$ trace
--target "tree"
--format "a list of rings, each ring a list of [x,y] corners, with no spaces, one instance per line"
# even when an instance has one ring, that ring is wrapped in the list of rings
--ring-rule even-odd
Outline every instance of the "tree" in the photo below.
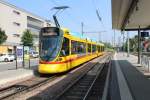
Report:
[[[24,46],[32,46],[33,44],[33,36],[30,30],[26,29],[28,30],[26,30],[23,32],[23,36],[21,38],[21,42],[22,42]]]
[[[138,50],[138,36],[136,34],[134,37],[129,39],[129,42],[130,46],[129,44],[130,48],[130,51],[133,52],[137,52]],[[122,45],[125,47],[125,51],[127,51],[127,41]]]
[[[104,44],[106,49],[107,48],[113,49],[113,46],[109,43],[105,42]]]
[[[7,39],[7,34],[6,36],[5,31],[1,30],[1,27],[0,30],[0,44],[4,43]]]

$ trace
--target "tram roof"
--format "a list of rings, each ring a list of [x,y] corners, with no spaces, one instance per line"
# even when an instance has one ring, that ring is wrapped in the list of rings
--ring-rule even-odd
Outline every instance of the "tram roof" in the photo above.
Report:
[[[70,32],[70,33],[72,36],[80,38],[80,39],[87,40],[91,42],[96,43],[100,45],[102,45],[102,43],[99,43],[96,39],[92,39],[88,37],[84,34],[77,32]]]
[[[119,29],[133,30],[137,30],[140,25],[141,30],[142,29],[150,29],[150,15],[149,11],[150,7],[150,0],[111,0],[112,2],[112,27],[113,29],[117,29],[121,30]]]
[[[69,29],[65,28],[64,28],[61,29],[65,32],[64,33],[71,35],[72,38],[76,40],[77,39],[81,41],[82,42],[86,42],[84,41],[88,40],[88,42],[95,44],[100,44],[98,45],[104,46],[104,44],[99,42],[98,43],[96,39],[92,39],[88,37],[84,34],[77,32],[70,32]]]

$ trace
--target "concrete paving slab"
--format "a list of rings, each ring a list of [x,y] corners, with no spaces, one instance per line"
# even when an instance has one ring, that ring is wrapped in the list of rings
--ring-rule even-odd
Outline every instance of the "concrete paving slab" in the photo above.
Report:
[[[19,69],[15,70],[11,70],[0,72],[0,89],[14,84],[25,80],[31,78],[34,74],[33,70],[23,69]]]
[[[141,72],[145,75],[149,75],[150,73],[147,68],[141,65],[142,64],[137,64],[138,60],[138,57],[134,55],[130,54],[129,58],[128,56],[127,58],[127,53],[117,53],[117,55],[116,55],[118,60],[126,60],[132,64],[134,66]]]
[[[150,100],[150,94],[149,96],[150,90],[150,80],[139,71],[133,64],[134,60],[135,62],[136,57],[132,56],[134,57],[131,56],[131,58],[127,58],[122,56],[122,54],[119,54],[119,53],[115,55],[114,58],[113,63],[114,61],[112,69],[113,68],[115,68],[116,72],[116,78],[118,79],[111,79],[113,80],[117,80],[118,85],[120,93],[119,94],[121,99],[120,100]],[[118,95],[117,93],[114,97],[118,96]],[[112,99],[114,100],[118,100],[119,99]]]
[[[121,68],[118,62],[118,60],[116,56],[117,56],[115,53],[114,57],[115,63],[114,64],[116,65],[114,65],[116,68],[117,77],[119,88],[121,100],[133,100],[133,98],[131,94],[130,90],[127,83],[123,73],[121,70]]]

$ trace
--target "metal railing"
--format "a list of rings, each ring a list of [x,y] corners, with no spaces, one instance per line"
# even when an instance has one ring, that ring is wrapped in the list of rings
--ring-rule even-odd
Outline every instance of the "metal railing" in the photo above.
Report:
[[[141,64],[144,68],[145,71],[150,72],[150,57],[145,55],[142,55],[141,58]]]

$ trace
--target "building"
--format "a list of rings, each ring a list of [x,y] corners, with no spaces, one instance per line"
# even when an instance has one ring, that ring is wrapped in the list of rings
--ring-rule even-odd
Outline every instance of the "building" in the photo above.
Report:
[[[5,32],[8,37],[6,41],[3,45],[0,46],[0,53],[14,53],[14,47],[17,46],[21,45],[21,37],[24,31],[27,29],[31,30],[32,33],[34,38],[34,46],[37,47],[38,47],[39,36],[39,32],[41,28],[42,27],[51,26],[51,22],[46,20],[45,19],[40,17],[25,10],[17,7],[13,5],[8,3],[8,2],[1,0],[0,1],[0,13],[1,11],[0,18],[0,28],[5,31]]]

